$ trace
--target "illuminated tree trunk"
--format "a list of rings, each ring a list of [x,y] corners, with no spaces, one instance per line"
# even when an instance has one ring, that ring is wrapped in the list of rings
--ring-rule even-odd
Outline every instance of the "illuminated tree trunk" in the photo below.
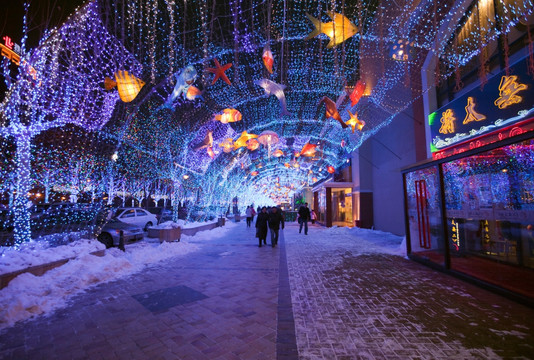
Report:
[[[31,189],[31,158],[31,137],[25,133],[17,136],[16,140],[17,150],[16,148],[17,179],[16,194],[14,200],[14,229],[15,247],[17,247],[24,242],[31,241],[30,213],[28,207],[29,200],[27,195]]]
[[[173,212],[173,222],[177,222],[178,221],[179,211],[179,194],[180,182],[174,179],[173,184],[172,200]]]

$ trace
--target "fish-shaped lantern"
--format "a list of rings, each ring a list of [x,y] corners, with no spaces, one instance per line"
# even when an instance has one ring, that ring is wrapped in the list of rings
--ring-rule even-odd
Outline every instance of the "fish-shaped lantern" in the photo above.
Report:
[[[329,118],[333,118],[339,122],[341,124],[342,128],[346,128],[348,127],[342,119],[338,111],[335,103],[329,98],[325,96],[320,100],[319,105],[324,102],[326,106],[326,113],[325,117],[328,119]]]
[[[358,27],[352,23],[348,18],[341,14],[328,11],[327,14],[332,20],[332,22],[324,23],[307,13],[306,14],[310,21],[311,21],[315,28],[304,40],[308,40],[322,33],[326,35],[330,38],[330,42],[328,43],[327,48],[331,48],[343,42],[354,35],[358,32]]]
[[[328,173],[332,174],[335,173],[335,168],[332,166],[328,166],[327,169]]]
[[[214,78],[211,84],[212,85],[220,78],[224,81],[229,85],[231,85],[231,83],[227,76],[226,77],[225,71],[229,69],[232,65],[232,63],[225,64],[224,66],[221,66],[217,59],[214,59],[215,64],[217,68],[206,68],[207,71],[212,73],[215,74]]]
[[[285,94],[284,93],[285,85],[278,84],[274,82],[267,79],[262,79],[254,81],[255,84],[263,88],[266,94],[270,96],[271,95],[275,95],[278,99],[280,103],[281,109],[281,116],[286,115],[290,116],[291,115],[287,110]]]
[[[224,152],[227,153],[231,152],[234,148],[233,139],[231,138],[227,138],[218,145],[221,147],[222,147]]]
[[[248,150],[253,151],[258,149],[260,145],[259,141],[253,138],[254,139],[250,139],[245,143],[247,144],[246,146]]]
[[[189,100],[193,100],[197,98],[203,99],[202,98],[203,91],[202,91],[198,88],[192,85],[188,88],[188,89],[186,93],[186,99]]]
[[[145,82],[131,74],[127,71],[120,70],[115,73],[115,81],[108,77],[106,77],[104,81],[104,85],[106,90],[110,90],[116,86],[118,90],[120,98],[124,102],[130,102],[134,100],[139,93],[142,88],[145,84]]]
[[[248,140],[259,137],[257,136],[259,135],[251,134],[250,134],[245,131],[243,131],[239,138],[234,142],[234,150],[236,150],[242,147],[245,147]]]
[[[268,43],[264,46],[262,58],[264,65],[270,74],[274,73],[273,72],[273,70],[274,58],[272,52],[271,52],[269,44]]]
[[[280,157],[284,155],[284,152],[282,150],[278,149],[274,151],[272,155],[275,157],[279,158]]]
[[[260,173],[258,171],[254,171],[249,174],[252,176],[256,176]]]
[[[212,159],[216,156],[215,155],[213,151],[213,131],[209,130],[211,131],[208,131],[204,140],[201,145],[195,148],[195,150],[206,148],[208,154]]]
[[[284,162],[284,166],[287,168],[290,168],[292,166],[290,164],[286,162],[285,164]]]
[[[189,65],[180,73],[175,73],[176,83],[172,93],[166,101],[163,107],[171,107],[173,102],[180,96],[181,96],[185,99],[190,86],[193,84],[197,77],[197,73],[195,68],[191,65]]]
[[[228,108],[223,110],[223,114],[219,114],[215,115],[214,119],[219,121],[224,124],[229,123],[240,121],[242,120],[242,114],[237,110],[232,108]]]
[[[362,80],[358,80],[354,88],[350,93],[349,95],[351,102],[351,107],[353,107],[357,104],[364,93],[366,87],[366,83]]]
[[[346,111],[350,114],[350,119],[345,123],[350,126],[351,126],[352,130],[352,133],[354,133],[356,127],[360,132],[365,125],[365,122],[358,119],[358,115],[356,111],[355,114],[353,114],[348,110]]]
[[[314,144],[307,143],[302,149],[300,153],[300,155],[308,157],[312,157],[315,155],[317,146],[318,145]]]

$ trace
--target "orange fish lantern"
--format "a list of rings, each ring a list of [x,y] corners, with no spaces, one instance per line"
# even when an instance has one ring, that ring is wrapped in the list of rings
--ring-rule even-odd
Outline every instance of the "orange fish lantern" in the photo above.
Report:
[[[186,95],[186,99],[191,100],[193,100],[197,98],[202,98],[203,91],[192,85],[188,88]]]
[[[312,180],[314,183],[318,181],[319,180],[315,177],[313,177]]]
[[[353,107],[357,104],[364,93],[366,87],[366,83],[361,80],[358,80],[353,90],[352,91],[349,95],[351,102],[351,107]]]
[[[259,136],[254,134],[249,134],[245,131],[243,131],[241,135],[234,143],[234,150],[236,150],[247,145],[247,141],[251,139],[256,138]]]
[[[228,123],[237,122],[242,120],[242,115],[238,110],[231,108],[226,108],[228,109],[224,109],[222,114],[219,114],[215,115],[214,119],[219,121],[224,124]]]
[[[260,173],[258,171],[254,171],[249,174],[252,176],[256,176]]]
[[[247,149],[251,150],[249,151],[253,151],[257,149],[258,149],[260,144],[259,144],[258,140],[254,139],[251,139],[246,142],[247,146]]]
[[[127,103],[133,101],[136,97],[145,84],[145,82],[131,74],[127,71],[120,70],[115,73],[115,81],[108,77],[106,77],[104,81],[104,85],[106,90],[110,90],[116,86],[118,90],[120,97],[122,101]]]
[[[336,103],[328,97],[325,96],[320,100],[319,105],[324,102],[326,107],[326,111],[325,115],[326,119],[331,118],[335,119],[336,120],[341,124],[342,128],[346,128],[348,127],[342,119],[337,109]]]
[[[348,110],[346,111],[350,114],[350,119],[345,123],[350,126],[351,126],[352,130],[352,133],[354,133],[356,127],[360,132],[365,125],[365,122],[358,119],[358,115],[356,111],[355,114],[353,114]]]
[[[317,146],[318,145],[314,144],[307,143],[302,149],[300,153],[300,155],[308,157],[312,157],[315,155]]]
[[[284,166],[287,168],[290,168],[292,166],[290,164],[286,162],[285,164],[284,162]]]
[[[335,168],[332,166],[328,166],[327,169],[328,173],[332,174],[335,173]]]
[[[275,157],[279,158],[280,157],[284,155],[284,152],[282,150],[278,149],[274,151],[272,155]]]
[[[219,144],[220,147],[222,147],[224,152],[227,153],[231,152],[234,148],[233,140],[232,138],[228,138]]]
[[[274,62],[274,58],[270,49],[270,48],[269,44],[266,44],[263,50],[262,60],[266,68],[269,72],[271,75],[274,71],[272,70]]]

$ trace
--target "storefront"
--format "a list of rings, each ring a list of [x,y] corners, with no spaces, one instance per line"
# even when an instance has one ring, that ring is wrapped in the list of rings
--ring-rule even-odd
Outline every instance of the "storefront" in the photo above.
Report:
[[[534,208],[534,81],[526,72],[526,61],[522,61],[510,69],[509,75],[503,73],[494,77],[485,85],[484,90],[476,89],[452,102],[430,115],[429,123],[431,128],[433,160],[403,170],[407,242],[407,249],[410,258],[448,271],[514,297],[527,303],[534,304]]]

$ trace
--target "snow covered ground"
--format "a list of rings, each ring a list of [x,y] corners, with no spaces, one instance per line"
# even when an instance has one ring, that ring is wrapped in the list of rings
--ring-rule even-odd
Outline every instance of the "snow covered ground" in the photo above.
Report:
[[[97,241],[85,240],[59,247],[44,249],[35,244],[26,246],[19,251],[5,250],[0,259],[0,273],[12,272],[19,269],[65,258],[75,257],[65,264],[38,277],[28,273],[21,274],[10,282],[8,286],[0,291],[0,329],[11,326],[16,322],[40,315],[46,315],[66,305],[71,297],[93,286],[137,273],[150,265],[175,256],[195,256],[194,252],[201,250],[203,245],[198,242],[227,238],[231,241],[234,234],[231,230],[237,226],[244,226],[244,223],[227,222],[224,227],[200,232],[193,236],[182,235],[181,242],[165,243],[160,244],[158,239],[147,238],[134,244],[127,244],[125,253],[115,248],[106,250],[105,256],[101,257],[88,254],[104,247]],[[362,253],[376,252],[404,256],[402,237],[378,231],[359,229],[335,228],[314,228],[309,234],[310,239],[336,236],[335,246],[342,246],[343,241],[358,242]]]

